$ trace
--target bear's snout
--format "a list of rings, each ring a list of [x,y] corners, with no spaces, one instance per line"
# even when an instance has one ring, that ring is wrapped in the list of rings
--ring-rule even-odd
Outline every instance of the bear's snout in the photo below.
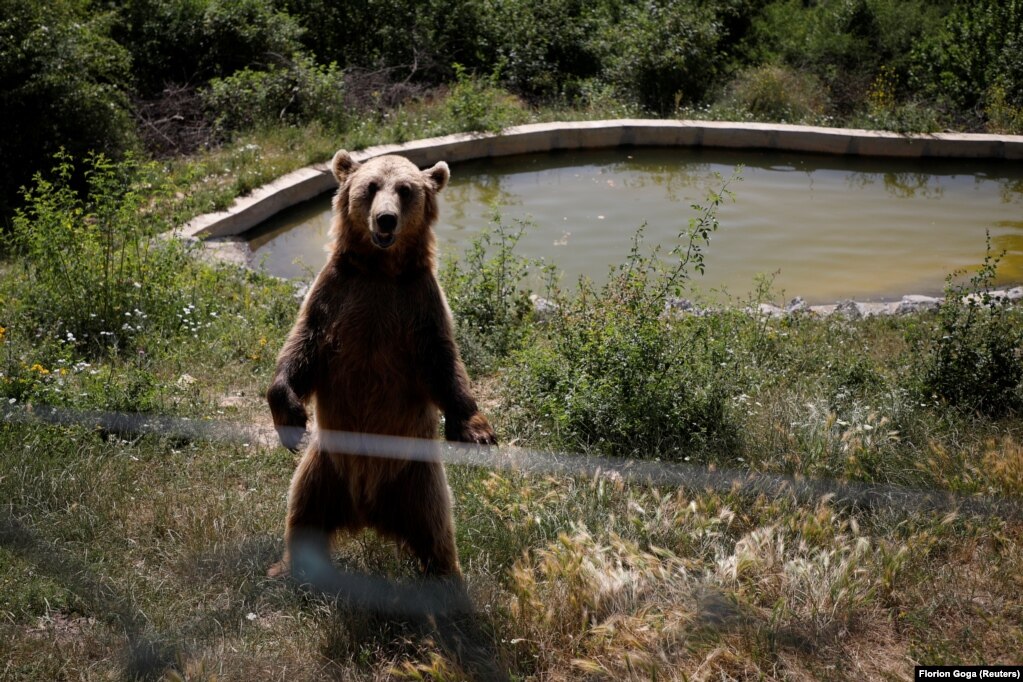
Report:
[[[373,228],[369,232],[369,237],[377,248],[386,248],[392,244],[398,237],[398,214],[392,213],[387,210],[373,216]]]
[[[388,234],[394,233],[396,229],[398,221],[398,217],[395,213],[385,212],[377,215],[376,220],[377,228],[381,233]]]
[[[384,211],[375,215],[373,221],[375,227],[371,231],[371,239],[375,246],[379,248],[385,249],[391,246],[395,241],[399,222],[398,215],[392,212]]]

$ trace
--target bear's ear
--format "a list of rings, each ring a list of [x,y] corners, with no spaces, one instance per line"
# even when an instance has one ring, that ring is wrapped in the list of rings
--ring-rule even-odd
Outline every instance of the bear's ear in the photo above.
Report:
[[[331,168],[335,177],[340,184],[344,184],[345,181],[350,174],[359,168],[360,164],[351,157],[350,153],[343,149],[337,152],[334,156],[331,164]]]
[[[423,172],[426,177],[434,186],[434,190],[438,192],[444,189],[450,177],[450,171],[448,166],[445,162],[440,161],[431,168],[424,171]]]

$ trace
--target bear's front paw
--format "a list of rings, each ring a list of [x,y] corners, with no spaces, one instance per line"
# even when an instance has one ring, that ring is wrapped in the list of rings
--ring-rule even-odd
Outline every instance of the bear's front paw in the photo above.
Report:
[[[301,422],[293,425],[283,424],[275,424],[275,428],[278,434],[281,444],[292,452],[297,452],[301,443],[306,435],[306,422],[303,418]]]
[[[308,416],[304,406],[291,389],[284,382],[275,382],[269,390],[267,396],[275,428],[278,434],[281,444],[293,452],[296,452],[301,442],[305,436]]]
[[[447,440],[485,445],[497,445],[496,434],[486,418],[482,413],[477,412],[463,422],[448,422],[446,433]]]

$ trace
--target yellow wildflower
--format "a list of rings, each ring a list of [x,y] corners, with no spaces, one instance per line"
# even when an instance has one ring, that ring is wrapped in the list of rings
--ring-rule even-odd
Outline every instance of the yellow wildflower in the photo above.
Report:
[[[31,372],[32,371],[38,372],[39,374],[44,376],[49,374],[51,372],[39,363],[35,363],[29,368]]]

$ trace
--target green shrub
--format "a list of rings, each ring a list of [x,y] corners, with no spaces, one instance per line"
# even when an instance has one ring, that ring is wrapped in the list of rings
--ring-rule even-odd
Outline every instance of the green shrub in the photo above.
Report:
[[[865,128],[889,130],[904,133],[920,133],[937,131],[941,126],[940,122],[941,116],[935,108],[917,101],[901,101],[897,95],[898,84],[895,70],[887,66],[882,66],[873,81],[866,95],[866,100],[860,111],[849,119],[852,126]]]
[[[128,53],[110,37],[111,14],[89,11],[85,2],[51,0],[1,0],[0,8],[0,109],[3,113],[3,161],[0,165],[0,223],[6,223],[14,206],[19,203],[19,188],[30,181],[34,172],[47,164],[54,153],[64,146],[70,153],[81,155],[92,149],[116,156],[133,145],[135,139],[125,87],[129,80],[130,62]]]
[[[473,0],[453,3],[445,0],[395,0],[387,2],[335,2],[331,0],[281,0],[279,5],[299,22],[304,30],[303,42],[318,58],[336,60],[344,70],[352,67],[394,73],[399,76],[436,83],[450,77],[452,62],[465,63],[470,69],[482,68],[489,71],[494,65],[487,19],[490,3]]]
[[[915,51],[917,79],[921,87],[936,96],[947,100],[967,112],[985,101],[996,86],[1002,89],[1005,104],[1016,107],[1023,106],[1023,0],[960,0],[945,19],[940,31],[936,32]]]
[[[525,283],[534,264],[514,252],[524,227],[512,232],[497,217],[491,230],[485,231],[475,239],[461,258],[446,261],[441,272],[441,278],[455,322],[459,346],[470,373],[477,376],[492,373],[523,340],[532,317],[532,306]]]
[[[87,191],[79,194],[70,183],[78,170],[69,154],[59,153],[52,180],[37,173],[34,186],[25,192],[25,207],[16,211],[10,241],[17,258],[15,288],[19,309],[40,334],[94,354],[130,348],[140,335],[155,330],[167,333],[200,325],[190,290],[195,286],[185,245],[177,240],[166,240],[153,236],[169,227],[151,210],[153,197],[161,192],[159,168],[130,156],[118,164],[101,155],[89,155],[81,171],[87,181]]]
[[[612,273],[609,282],[600,289],[583,280],[574,296],[554,294],[555,307],[548,321],[524,347],[512,355],[507,373],[509,398],[542,441],[562,447],[626,456],[681,458],[727,453],[737,440],[737,422],[730,407],[737,383],[734,314],[677,317],[666,309],[666,299],[681,294],[693,272],[703,272],[703,249],[717,225],[715,210],[724,197],[719,193],[680,236],[682,244],[671,253],[678,259],[674,267],[666,268],[655,255],[642,255],[639,234],[628,261]]]
[[[886,66],[894,78],[893,85],[900,91],[908,83],[912,64],[909,54],[921,39],[937,30],[948,3],[928,0],[827,0],[811,3],[799,0],[782,0],[769,4],[754,22],[755,52],[764,60],[780,59],[799,70],[808,70],[823,82],[829,91],[829,97],[840,113],[849,114],[859,108],[877,74]]]
[[[1002,84],[996,84],[988,90],[984,111],[988,121],[988,130],[993,133],[1000,134],[1023,134],[1023,103],[1013,105],[1009,100],[1009,96]]]
[[[995,300],[989,292],[993,285],[999,259],[990,254],[990,242],[983,266],[966,283],[955,285],[951,274],[948,278],[945,291],[945,300],[939,310],[936,333],[923,357],[923,387],[928,397],[933,395],[953,406],[978,411],[990,416],[998,416],[1019,411],[1023,404],[1023,333],[1021,329],[1019,311],[1002,301]]]
[[[487,39],[492,42],[494,57],[502,66],[502,74],[510,88],[530,96],[548,99],[564,95],[571,97],[577,94],[580,81],[598,75],[599,63],[589,37],[598,27],[599,11],[592,3],[576,0],[504,0],[494,3],[488,17]]]
[[[723,99],[717,106],[729,107],[750,113],[754,119],[763,121],[796,122],[812,122],[824,116],[829,106],[826,94],[819,81],[811,74],[800,72],[784,66],[768,64],[747,69],[739,73],[728,89]]]
[[[510,96],[498,86],[499,73],[497,69],[484,79],[468,72],[461,64],[453,64],[456,79],[444,103],[445,114],[451,119],[457,129],[465,131],[485,131],[498,132],[510,120],[518,119],[519,109]]]
[[[343,129],[346,121],[343,74],[334,63],[326,66],[318,65],[308,56],[295,55],[293,59],[265,70],[242,69],[222,78],[213,78],[201,94],[204,104],[222,134],[249,129],[259,126],[286,123],[292,124],[319,121],[328,129],[339,131]]]
[[[636,102],[654,112],[664,114],[674,112],[682,104],[699,101],[718,76],[722,62],[717,43],[722,36],[720,24],[712,6],[687,0],[652,0],[611,10],[609,16],[602,18],[591,43],[593,52],[598,56],[602,69],[602,77],[614,87],[622,97]]]
[[[69,155],[59,154],[52,174],[38,175],[5,241],[16,259],[0,265],[0,396],[7,402],[64,405],[77,408],[130,411],[209,413],[209,395],[263,381],[272,369],[273,358],[293,320],[298,306],[291,285],[235,266],[207,264],[192,246],[163,234],[170,226],[154,208],[166,190],[163,170],[130,156],[117,164],[98,154],[76,163]],[[86,178],[87,188],[79,193],[70,183],[77,172]]]
[[[128,0],[119,9],[120,20],[113,35],[131,54],[137,90],[144,97],[156,96],[168,83],[201,85],[212,78],[228,76],[238,70],[246,68],[258,69],[277,60],[289,58],[300,49],[301,30],[296,21],[286,14],[277,10],[271,0]]]

